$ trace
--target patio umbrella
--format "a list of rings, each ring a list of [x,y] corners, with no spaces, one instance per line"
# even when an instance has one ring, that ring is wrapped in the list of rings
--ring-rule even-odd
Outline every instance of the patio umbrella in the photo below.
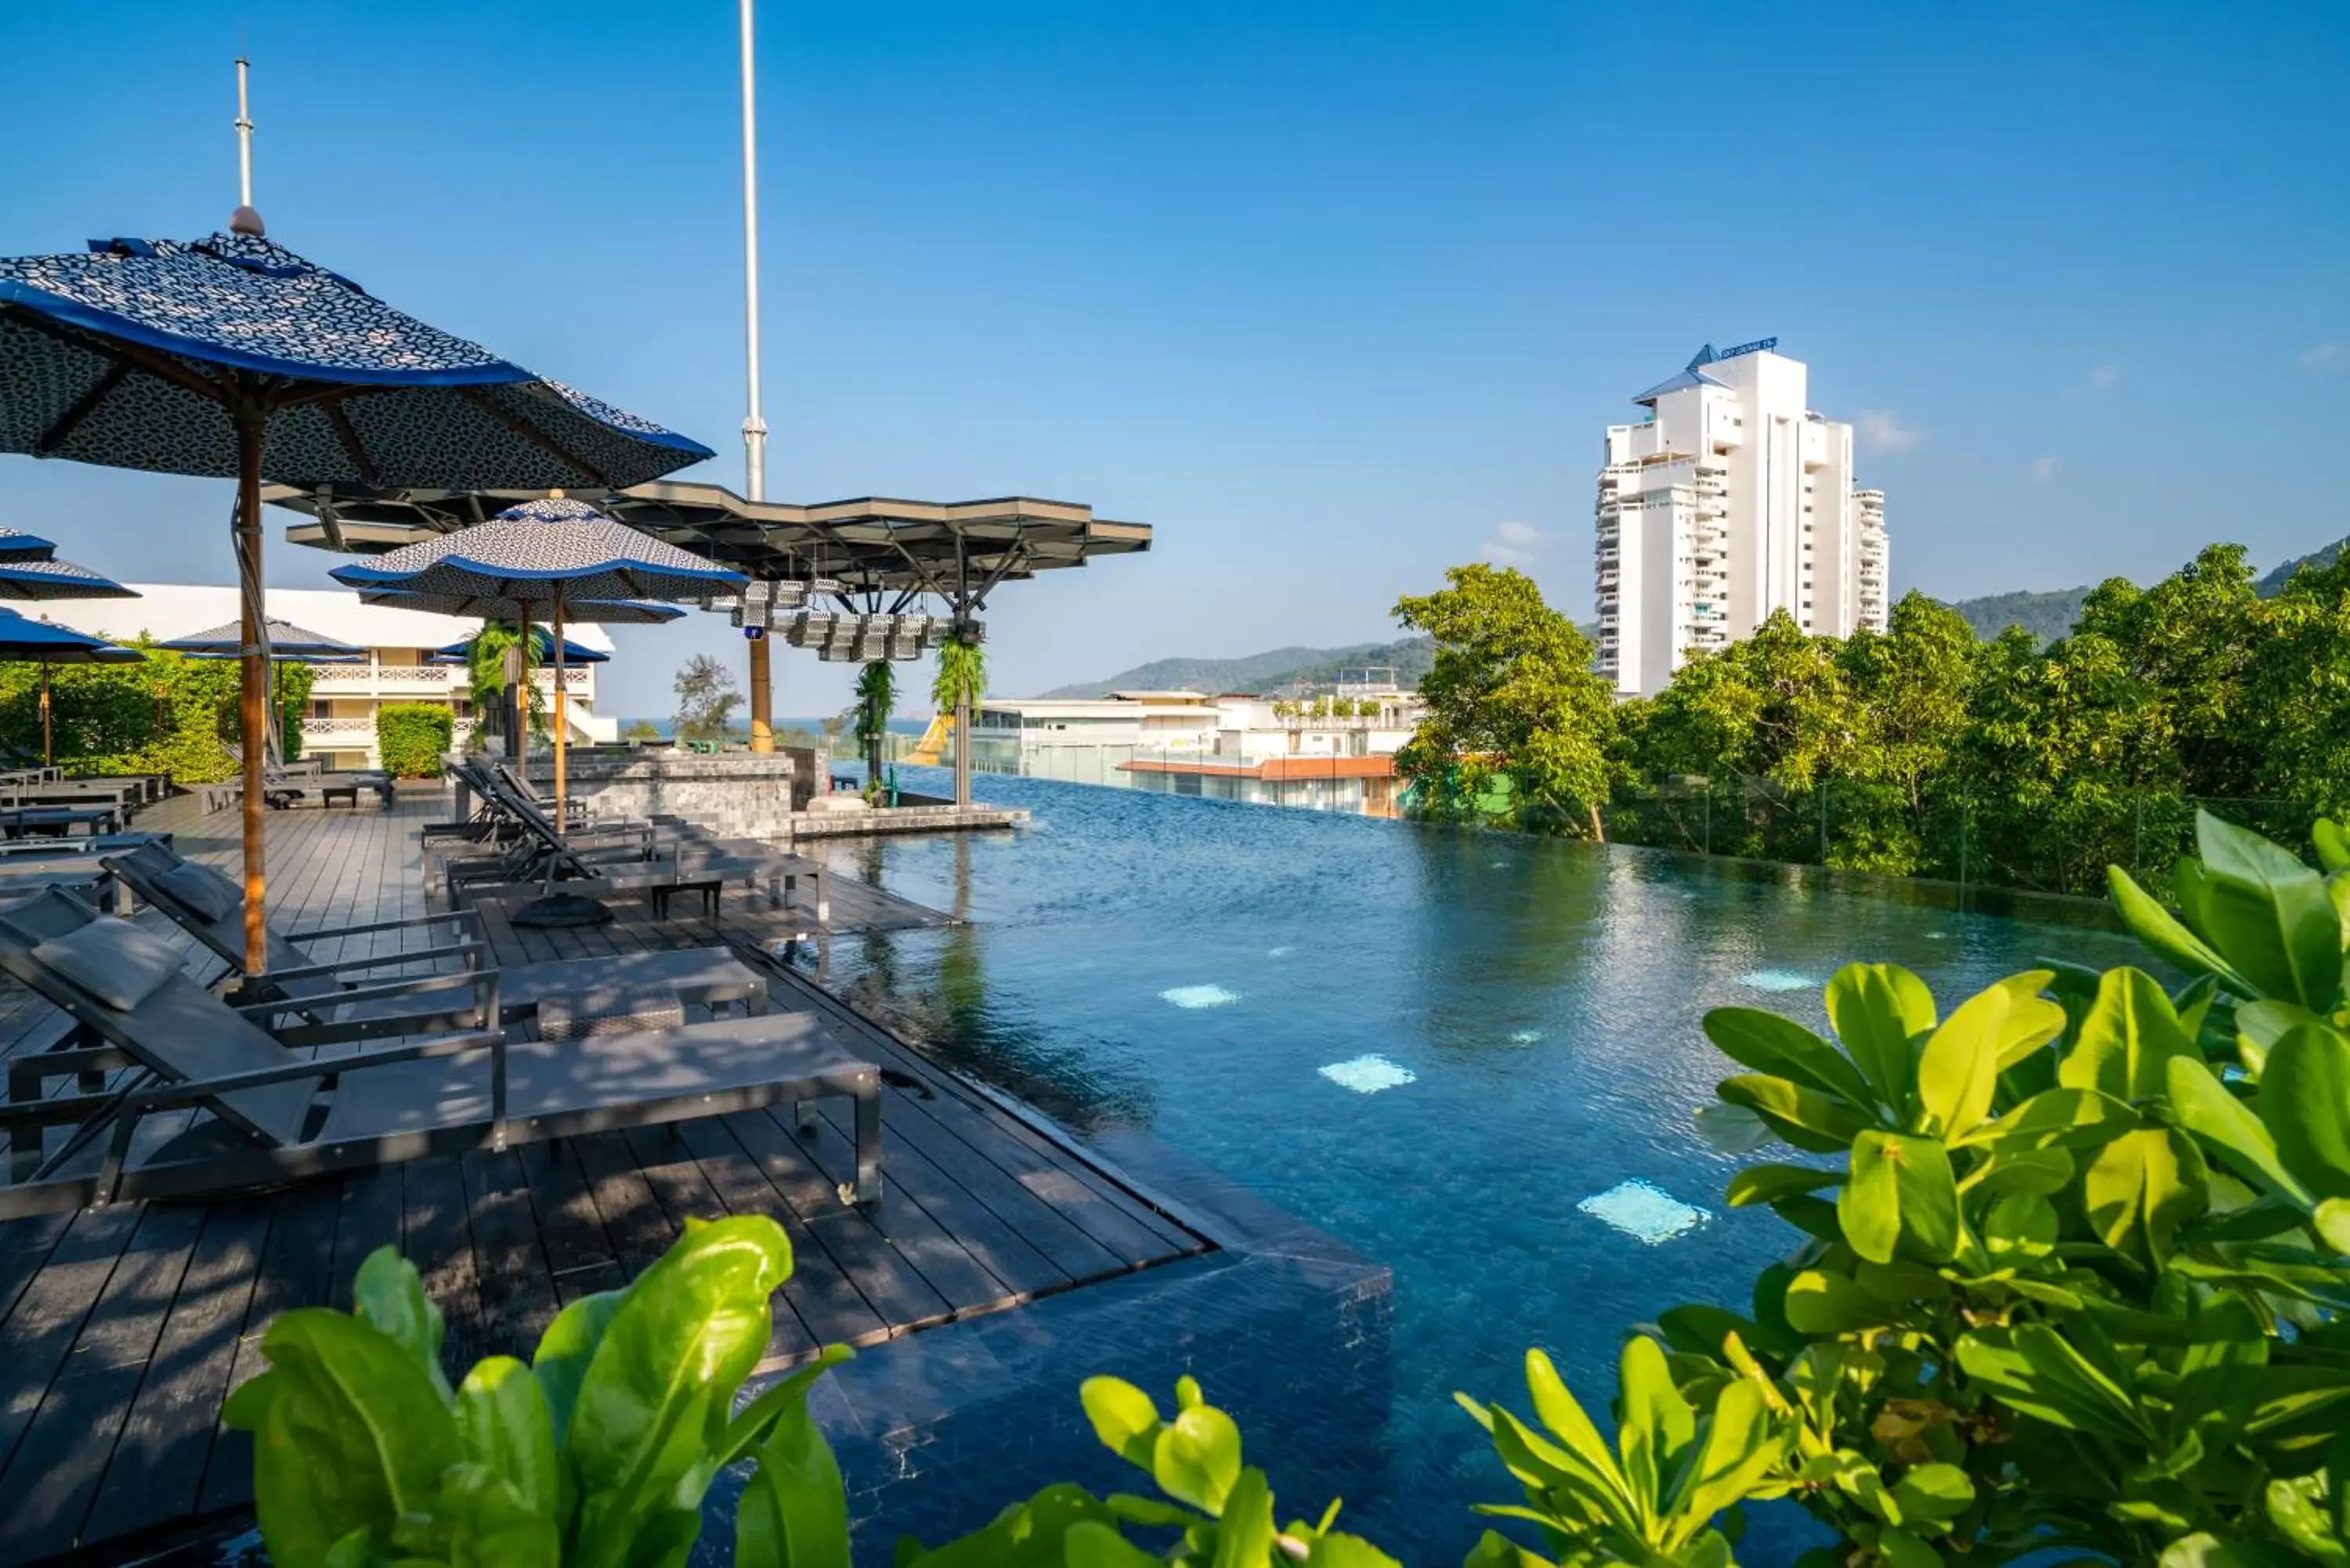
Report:
[[[23,531],[11,528],[0,528],[0,563],[47,560],[54,556],[55,546],[52,542]]]
[[[54,664],[117,664],[144,661],[142,654],[65,628],[28,618],[13,610],[0,609],[0,662],[37,662],[42,666],[39,710],[42,727],[44,764],[54,759],[49,669]]]
[[[270,689],[266,703],[272,715],[279,712],[276,677],[276,667],[285,663],[349,664],[365,660],[364,649],[310,631],[273,617],[266,619],[264,641],[270,653]],[[243,658],[242,622],[233,622],[170,640],[158,645],[197,659],[216,660]],[[282,724],[274,722],[265,727],[265,754],[272,766],[284,763]]]
[[[362,604],[524,625],[548,607],[544,602],[525,602],[497,595],[450,594],[431,595],[385,589],[361,591]],[[680,619],[685,612],[672,606],[623,601],[567,600],[567,615],[574,623],[656,625]],[[515,673],[515,700],[504,717],[517,740],[524,732],[521,675],[518,668]]]
[[[493,488],[619,487],[650,480],[712,455],[707,448],[534,373],[392,309],[350,281],[265,239],[257,218],[241,210],[232,232],[189,243],[130,239],[92,242],[87,253],[0,259],[0,451],[238,481],[234,535],[244,612],[244,905],[248,972],[266,971],[265,885],[262,833],[266,668],[259,495],[265,477],[293,483]]]
[[[561,649],[562,662],[567,666],[608,662],[610,656],[566,639]],[[428,658],[429,662],[439,664],[457,664],[466,662],[477,639],[468,639],[435,650]],[[539,658],[547,658],[552,649],[552,638],[544,629],[533,627],[534,642]],[[575,613],[572,618],[576,621],[593,617],[584,618]],[[677,610],[668,619],[684,613]]]
[[[141,597],[134,590],[72,562],[53,559],[0,561],[0,599],[17,601],[44,601]]]
[[[555,784],[558,823],[565,806],[567,729],[562,670],[566,605],[584,600],[696,599],[718,588],[744,586],[748,577],[630,528],[585,503],[558,495],[506,508],[483,524],[408,545],[366,562],[334,568],[330,576],[361,590],[390,588],[427,595],[494,595],[551,610],[556,670]]]

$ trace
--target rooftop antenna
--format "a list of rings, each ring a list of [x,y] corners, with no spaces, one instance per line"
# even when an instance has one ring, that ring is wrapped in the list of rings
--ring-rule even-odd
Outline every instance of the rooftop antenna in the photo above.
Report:
[[[240,203],[228,224],[232,233],[255,237],[263,237],[265,229],[253,202],[252,142],[255,125],[250,116],[248,86],[249,60],[241,53],[235,61],[237,78],[238,116],[234,123],[238,140],[240,174]]]

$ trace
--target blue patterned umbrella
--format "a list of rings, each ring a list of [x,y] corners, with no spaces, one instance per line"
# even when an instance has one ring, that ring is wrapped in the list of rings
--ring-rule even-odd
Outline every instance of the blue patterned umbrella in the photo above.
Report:
[[[0,609],[0,662],[36,662],[42,666],[38,710],[42,724],[44,764],[54,759],[49,667],[55,664],[120,664],[144,661],[143,655],[68,628],[27,618],[16,611]]]
[[[390,307],[348,279],[265,239],[257,220],[240,211],[237,231],[190,243],[123,239],[92,243],[87,253],[0,259],[0,451],[239,481],[235,535],[245,623],[254,632],[246,649],[244,698],[245,916],[248,971],[265,971],[265,898],[261,833],[265,689],[260,492],[264,481],[494,488],[619,487],[650,480],[713,454],[699,444],[550,380]]]
[[[296,661],[338,661],[349,658],[364,657],[365,649],[306,629],[274,617],[266,619],[266,639],[274,659]],[[156,645],[199,658],[240,657],[244,644],[241,620],[174,639]]]
[[[0,563],[9,563],[47,561],[54,556],[55,546],[52,542],[29,533],[11,528],[0,528]]]
[[[39,601],[141,597],[136,591],[75,563],[53,559],[0,562],[0,600]]]
[[[563,661],[567,666],[608,662],[611,656],[566,639],[562,648]],[[477,639],[466,639],[434,650],[427,661],[438,664],[461,664],[467,660]],[[551,635],[546,629],[533,627],[533,638],[539,658],[548,657],[553,646]],[[593,620],[595,617],[577,614],[577,607],[573,607],[575,612],[571,618],[575,620]],[[681,617],[683,611],[672,611],[665,619]]]

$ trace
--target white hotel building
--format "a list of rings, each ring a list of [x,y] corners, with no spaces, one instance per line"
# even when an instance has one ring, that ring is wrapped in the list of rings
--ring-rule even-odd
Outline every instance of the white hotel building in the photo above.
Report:
[[[1645,422],[1608,427],[1596,501],[1596,587],[1599,626],[1598,669],[1624,697],[1655,695],[1692,650],[1716,650],[1750,635],[1773,610],[1784,607],[1807,632],[1838,636],[1887,626],[1888,553],[1881,491],[1855,489],[1853,429],[1807,408],[1807,366],[1777,353],[1773,337],[1718,354],[1708,345],[1681,373],[1633,399],[1650,411]]]

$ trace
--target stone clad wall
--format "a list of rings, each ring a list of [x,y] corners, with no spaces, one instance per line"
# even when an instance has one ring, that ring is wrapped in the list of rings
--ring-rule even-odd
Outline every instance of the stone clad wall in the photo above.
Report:
[[[602,817],[641,817],[665,813],[684,817],[722,836],[782,837],[789,834],[792,810],[805,805],[812,787],[822,787],[827,768],[823,752],[794,747],[769,753],[734,753],[706,754],[665,750],[622,753],[572,752],[567,763],[567,794],[589,803],[590,815]],[[552,758],[543,754],[532,757],[530,777],[543,794],[552,795]]]

